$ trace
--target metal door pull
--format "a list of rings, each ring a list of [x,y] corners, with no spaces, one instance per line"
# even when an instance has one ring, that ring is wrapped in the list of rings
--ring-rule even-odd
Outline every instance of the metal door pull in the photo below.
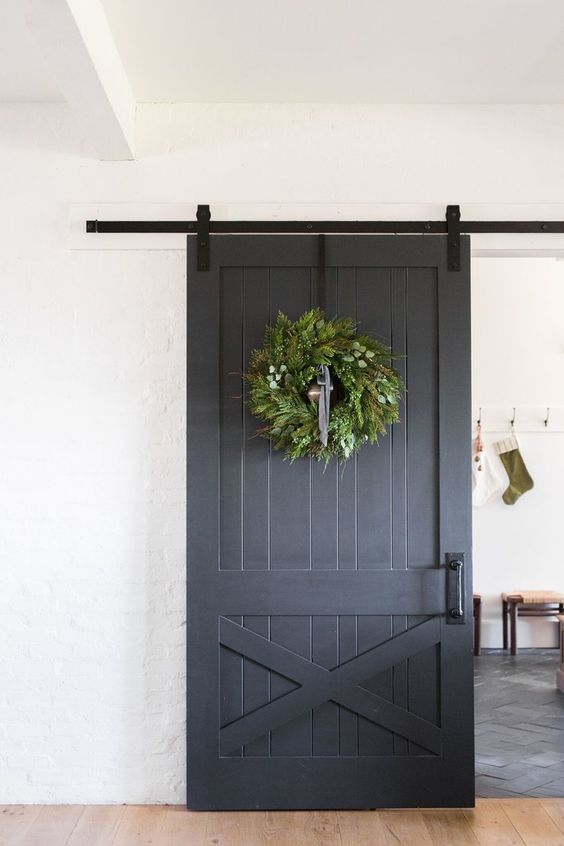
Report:
[[[464,553],[447,553],[446,557],[447,579],[447,623],[452,624],[460,624],[465,622],[465,598],[464,575]]]

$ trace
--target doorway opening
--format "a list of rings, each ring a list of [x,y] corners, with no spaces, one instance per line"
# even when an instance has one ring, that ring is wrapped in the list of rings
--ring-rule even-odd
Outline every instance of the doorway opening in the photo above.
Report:
[[[561,480],[564,470],[564,366],[562,320],[564,309],[564,263],[554,258],[472,258],[473,367],[473,520],[476,653],[475,659],[476,797],[564,797],[564,700],[560,653],[564,582],[559,531],[561,516]],[[478,433],[484,446],[481,452],[475,443]]]

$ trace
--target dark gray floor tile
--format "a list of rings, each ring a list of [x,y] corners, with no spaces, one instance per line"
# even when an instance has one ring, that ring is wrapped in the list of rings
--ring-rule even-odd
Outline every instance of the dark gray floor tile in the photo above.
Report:
[[[501,651],[490,651],[475,660],[476,742],[476,796],[492,797],[541,796],[564,796],[564,696],[555,687],[555,672],[559,665],[558,650],[523,650],[514,658]]]
[[[544,768],[550,768],[554,765],[564,762],[564,755],[562,752],[554,751],[545,751],[528,757],[524,759],[526,764]]]

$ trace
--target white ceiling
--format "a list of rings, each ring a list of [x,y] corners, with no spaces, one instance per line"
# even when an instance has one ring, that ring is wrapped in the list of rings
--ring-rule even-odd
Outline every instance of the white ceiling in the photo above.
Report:
[[[564,0],[102,0],[137,101],[389,103],[564,103]]]
[[[564,103],[564,0],[101,0],[137,102],[296,102],[339,103]],[[21,0],[0,0],[0,101],[59,101],[62,97],[24,22]]]
[[[46,64],[25,24],[21,0],[0,0],[0,102],[41,102],[60,101],[62,97],[52,78]]]

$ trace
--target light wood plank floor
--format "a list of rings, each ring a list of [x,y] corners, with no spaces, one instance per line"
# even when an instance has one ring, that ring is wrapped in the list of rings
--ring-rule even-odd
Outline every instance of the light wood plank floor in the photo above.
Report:
[[[443,846],[564,846],[564,799],[479,799],[475,810],[368,811],[364,812],[253,812],[194,813],[177,806],[0,806],[0,846],[303,846]]]

